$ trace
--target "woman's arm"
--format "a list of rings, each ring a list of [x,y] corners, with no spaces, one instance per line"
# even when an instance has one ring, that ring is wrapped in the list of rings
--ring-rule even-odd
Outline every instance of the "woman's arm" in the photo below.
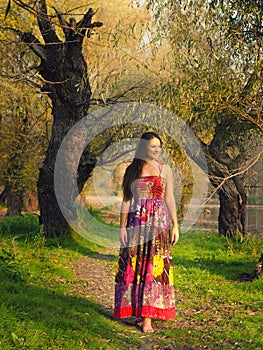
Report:
[[[130,207],[130,201],[125,201],[123,200],[122,202],[120,214],[120,230],[119,237],[120,241],[123,246],[126,246],[127,242],[127,234],[126,225],[129,211]]]
[[[177,212],[174,195],[174,187],[173,176],[172,171],[170,167],[166,165],[164,170],[165,170],[166,185],[165,190],[165,201],[169,212],[173,227],[171,234],[171,241],[174,246],[178,241],[179,239],[179,229],[177,217]]]

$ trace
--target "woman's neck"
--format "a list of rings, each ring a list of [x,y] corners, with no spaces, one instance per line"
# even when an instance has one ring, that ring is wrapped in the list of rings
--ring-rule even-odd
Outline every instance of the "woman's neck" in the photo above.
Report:
[[[152,159],[146,159],[146,161],[143,167],[142,172],[142,176],[146,176],[159,175],[159,166],[160,164],[158,160]]]
[[[154,159],[146,158],[146,162],[145,165],[147,165],[147,164],[154,167],[158,167],[160,163],[157,159]]]

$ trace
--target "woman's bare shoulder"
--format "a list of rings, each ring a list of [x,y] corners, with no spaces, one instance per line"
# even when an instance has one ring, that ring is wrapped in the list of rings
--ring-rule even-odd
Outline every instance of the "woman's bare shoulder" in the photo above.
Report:
[[[166,179],[166,177],[171,176],[172,172],[171,168],[168,164],[164,163],[162,163],[162,177],[163,175]]]

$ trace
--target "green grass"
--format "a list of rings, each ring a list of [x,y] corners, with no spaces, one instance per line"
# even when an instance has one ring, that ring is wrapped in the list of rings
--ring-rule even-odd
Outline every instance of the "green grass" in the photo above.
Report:
[[[98,259],[103,248],[74,234],[70,237],[57,239],[46,239],[38,228],[32,224],[32,217],[18,218],[9,223],[0,222],[0,318],[0,349],[68,349],[72,350],[97,349],[176,349],[183,350],[210,349],[227,350],[231,349],[258,350],[263,348],[263,278],[247,283],[239,282],[238,275],[243,272],[251,272],[258,258],[256,254],[252,255],[241,249],[229,249],[229,244],[223,237],[198,231],[182,234],[179,242],[173,251],[176,302],[177,306],[177,318],[167,322],[153,321],[159,332],[153,335],[145,335],[139,332],[135,328],[114,320],[111,312],[106,311],[92,300],[78,294],[74,286],[79,283],[73,275],[72,264],[83,256],[94,256]],[[21,231],[16,221],[20,223]]]
[[[240,273],[252,271],[257,260],[257,256],[250,256],[241,252],[237,254],[229,253],[229,248],[226,244],[225,238],[210,234],[188,233],[181,238],[180,242],[174,250],[175,285],[178,303],[178,318],[173,324],[175,328],[182,326],[183,330],[196,335],[190,337],[193,346],[209,344],[208,349],[262,349],[263,345],[262,324],[263,318],[262,314],[263,308],[263,283],[262,278],[249,283],[242,283],[237,279]],[[195,337],[200,340],[197,344]]]

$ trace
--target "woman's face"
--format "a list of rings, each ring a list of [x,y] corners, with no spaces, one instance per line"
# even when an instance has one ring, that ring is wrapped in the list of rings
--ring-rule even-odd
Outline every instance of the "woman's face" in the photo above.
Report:
[[[158,159],[159,155],[160,155],[161,147],[161,143],[159,139],[157,138],[151,138],[153,139],[149,140],[147,147],[147,155],[149,159],[153,160]]]

